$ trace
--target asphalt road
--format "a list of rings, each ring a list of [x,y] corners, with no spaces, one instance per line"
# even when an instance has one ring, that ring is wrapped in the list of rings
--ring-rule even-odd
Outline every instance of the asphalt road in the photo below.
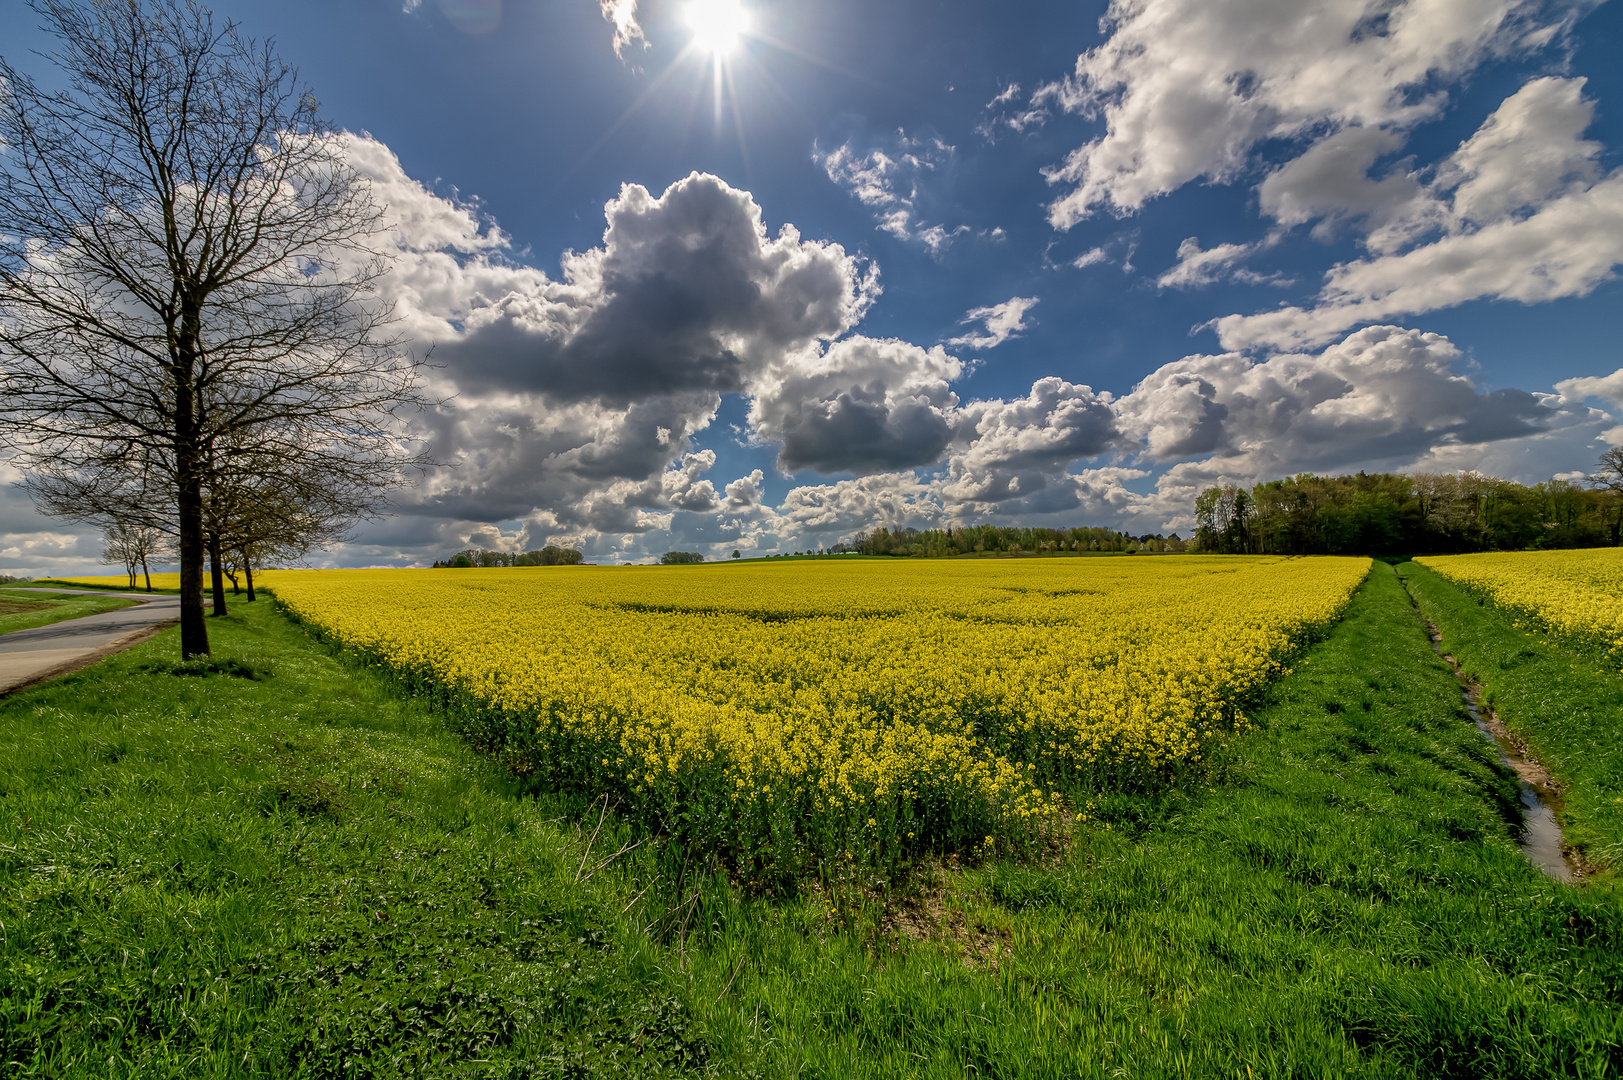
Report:
[[[0,635],[0,695],[80,667],[133,644],[154,631],[178,620],[180,611],[178,596],[43,588],[29,591],[127,597],[142,601],[134,606]]]

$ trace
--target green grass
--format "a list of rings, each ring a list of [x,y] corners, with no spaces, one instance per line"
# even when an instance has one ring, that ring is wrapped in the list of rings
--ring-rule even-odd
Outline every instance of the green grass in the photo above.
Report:
[[[174,631],[91,669],[0,701],[0,1071],[9,1077],[422,1076],[657,1076],[703,1061],[707,1050],[657,952],[618,932],[617,877],[572,884],[586,838],[568,820],[570,805],[517,798],[507,781],[390,685],[329,656],[262,602],[210,622],[216,664],[180,664]]]
[[[0,588],[0,634],[37,627],[84,616],[131,606],[138,601],[114,597],[89,597],[67,593],[33,592]]]
[[[1562,787],[1564,805],[1559,815],[1567,839],[1596,873],[1611,876],[1623,862],[1623,678],[1616,672],[1616,662],[1596,655],[1592,649],[1513,626],[1514,620],[1477,595],[1457,587],[1422,565],[1409,563],[1399,567],[1425,616],[1441,628],[1443,648],[1458,659],[1465,671],[1483,686],[1490,703],[1509,729],[1527,743],[1533,757],[1545,765]]]
[[[754,1077],[1613,1076],[1623,1071],[1623,910],[1610,886],[1566,887],[1545,879],[1516,850],[1517,786],[1464,714],[1459,692],[1389,567],[1378,566],[1341,625],[1272,690],[1217,786],[1153,798],[1118,796],[1095,808],[1097,821],[1044,863],[920,866],[906,880],[824,879],[793,900],[754,899],[670,845],[650,840],[593,875],[587,871],[638,837],[583,803],[528,790],[470,752],[438,717],[383,677],[332,656],[261,602],[211,622],[212,661],[180,664],[172,631],[111,661],[0,702],[0,1043],[6,1076],[606,1076],[690,1073]]]

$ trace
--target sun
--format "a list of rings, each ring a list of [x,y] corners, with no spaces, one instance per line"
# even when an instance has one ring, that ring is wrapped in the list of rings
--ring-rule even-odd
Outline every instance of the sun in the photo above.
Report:
[[[739,0],[694,0],[687,5],[685,13],[686,20],[693,33],[693,47],[718,56],[730,53],[737,45],[741,36],[749,30],[749,19]]]

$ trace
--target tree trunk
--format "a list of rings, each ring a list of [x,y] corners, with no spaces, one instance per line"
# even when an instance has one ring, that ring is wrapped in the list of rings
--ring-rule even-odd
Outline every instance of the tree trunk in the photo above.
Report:
[[[247,602],[251,603],[255,602],[256,598],[250,557],[246,551],[243,554],[243,566],[246,583],[247,597]]]
[[[212,617],[221,617],[228,613],[225,599],[221,549],[218,534],[210,532],[207,537],[213,599]]]
[[[177,448],[181,474],[178,495],[178,542],[180,566],[181,649],[183,659],[208,655],[210,651],[204,611],[203,584],[203,566],[205,549],[200,471],[197,467],[198,456],[195,447],[183,447]],[[190,412],[188,400],[186,412]]]
[[[141,565],[145,580],[146,592],[150,594],[153,590],[150,578],[150,571],[146,559],[143,557]]]

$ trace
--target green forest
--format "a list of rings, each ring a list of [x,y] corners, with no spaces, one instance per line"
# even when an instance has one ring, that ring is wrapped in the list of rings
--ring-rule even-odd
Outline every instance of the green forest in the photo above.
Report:
[[[1531,486],[1480,474],[1361,474],[1328,478],[1306,473],[1245,488],[1232,485],[1208,488],[1197,498],[1195,546],[1206,552],[1266,554],[1362,554],[1437,553],[1607,546],[1619,544],[1623,519],[1623,473],[1614,488],[1601,473],[1586,484],[1557,479]]]
[[[1304,473],[1247,487],[1231,485],[1207,488],[1195,504],[1196,529],[1192,538],[1159,534],[1133,535],[1106,528],[1044,528],[983,525],[927,530],[880,527],[865,531],[828,551],[902,557],[951,557],[980,554],[1006,555],[1103,552],[1194,552],[1236,554],[1356,554],[1377,555],[1612,546],[1623,540],[1623,475],[1613,484],[1605,470],[1583,482],[1558,479],[1530,486],[1480,474],[1367,474],[1332,477]]]
[[[980,525],[932,530],[880,527],[857,534],[851,541],[835,545],[829,552],[871,555],[945,557],[987,553],[1012,555],[1066,552],[1124,552],[1147,551],[1183,552],[1189,547],[1179,536],[1146,535],[1137,537],[1108,528],[1084,527],[1068,529]]]
[[[543,548],[523,553],[517,553],[469,548],[457,553],[448,559],[436,561],[432,568],[490,568],[571,565],[578,565],[584,563],[584,553],[575,549],[565,549],[552,545],[548,545]]]

